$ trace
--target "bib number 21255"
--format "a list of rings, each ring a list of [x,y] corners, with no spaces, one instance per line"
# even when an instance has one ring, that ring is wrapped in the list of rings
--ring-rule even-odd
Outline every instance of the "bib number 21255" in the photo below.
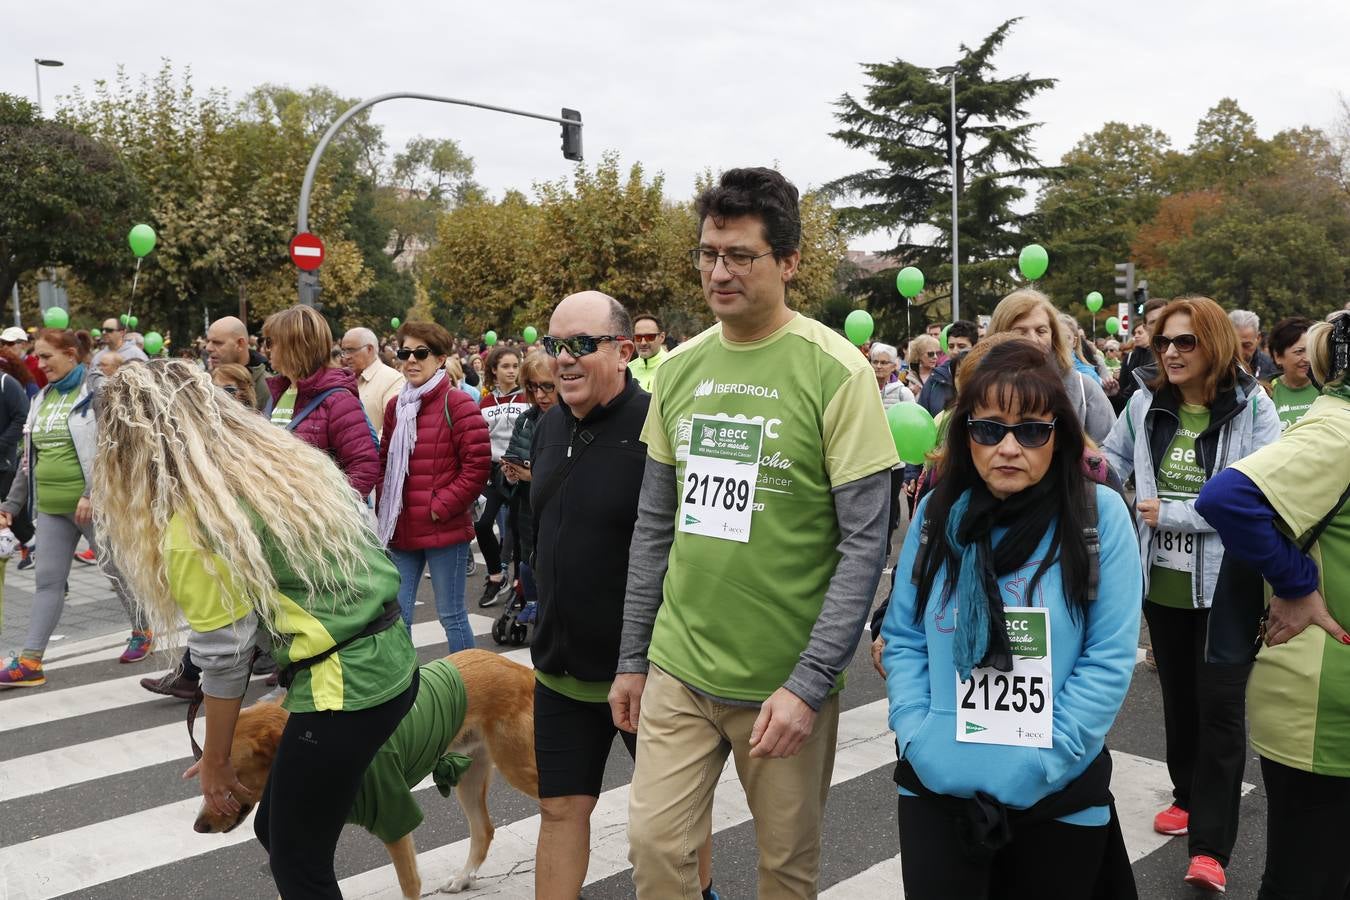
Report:
[[[1051,660],[1049,610],[1042,608],[1006,607],[1005,618],[1013,661],[1012,671],[1004,672],[991,667],[975,667],[964,681],[956,674],[956,740],[963,742],[1045,748],[1053,747],[1053,680]]]

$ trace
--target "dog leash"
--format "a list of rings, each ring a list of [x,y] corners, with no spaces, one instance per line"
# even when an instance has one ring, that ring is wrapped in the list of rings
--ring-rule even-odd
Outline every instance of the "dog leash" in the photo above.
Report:
[[[203,755],[203,750],[195,738],[194,729],[195,719],[204,700],[204,694],[199,685],[197,692],[188,707],[186,722],[193,756],[195,761],[200,761]]]

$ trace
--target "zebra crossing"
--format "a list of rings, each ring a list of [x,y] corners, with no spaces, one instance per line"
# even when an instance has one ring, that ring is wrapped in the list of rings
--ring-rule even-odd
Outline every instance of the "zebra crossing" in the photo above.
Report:
[[[200,802],[196,784],[178,777],[191,761],[181,702],[148,693],[137,682],[156,668],[118,666],[112,659],[120,634],[73,644],[52,655],[54,674],[46,688],[0,694],[0,900],[43,900],[54,897],[267,897],[275,894],[250,823],[224,835],[196,835],[191,826]],[[831,900],[902,896],[894,835],[893,738],[887,726],[884,689],[867,666],[863,647],[853,667],[841,717],[820,895]],[[535,804],[497,783],[489,800],[497,835],[471,897],[532,898],[533,858],[539,823]],[[625,826],[631,765],[617,743],[594,818],[586,898],[631,897]],[[1116,751],[1114,790],[1132,860],[1143,860],[1167,842],[1147,825],[1171,795],[1166,770],[1158,760]],[[745,798],[730,764],[721,775],[713,816],[715,882],[726,898],[748,896],[754,868],[753,826]],[[450,880],[468,853],[468,833],[455,802],[440,799],[427,781],[417,789],[428,820],[416,834],[424,890],[433,891]],[[338,848],[338,868],[345,897],[398,898],[397,882],[382,846],[364,831],[348,828]],[[444,633],[428,607],[420,606],[412,637],[424,662],[444,653]],[[469,616],[480,645],[529,666],[529,648],[504,650],[491,642],[491,617]],[[846,852],[831,848],[855,832],[869,835],[868,841],[844,840]],[[246,703],[265,692],[261,679],[254,679]]]

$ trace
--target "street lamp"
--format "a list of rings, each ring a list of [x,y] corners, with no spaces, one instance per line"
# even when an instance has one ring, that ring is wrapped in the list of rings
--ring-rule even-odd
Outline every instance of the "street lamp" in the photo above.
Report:
[[[952,197],[951,231],[952,259],[952,321],[959,320],[959,272],[958,249],[958,181],[956,125],[956,77],[958,69],[955,65],[938,67],[935,71],[940,75],[949,76],[951,93],[951,115],[950,124]]]
[[[35,70],[36,94],[37,105],[40,116],[42,113],[42,104],[40,74],[41,67],[60,67],[64,65],[63,61],[52,59],[48,59],[34,58]]]

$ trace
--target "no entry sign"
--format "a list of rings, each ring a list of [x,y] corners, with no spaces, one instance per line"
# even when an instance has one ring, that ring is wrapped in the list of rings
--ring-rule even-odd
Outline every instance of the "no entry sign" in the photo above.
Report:
[[[325,255],[325,249],[322,241],[316,236],[308,232],[303,232],[296,235],[291,241],[289,247],[289,255],[292,262],[299,268],[306,271],[312,271],[317,269],[322,265]]]

